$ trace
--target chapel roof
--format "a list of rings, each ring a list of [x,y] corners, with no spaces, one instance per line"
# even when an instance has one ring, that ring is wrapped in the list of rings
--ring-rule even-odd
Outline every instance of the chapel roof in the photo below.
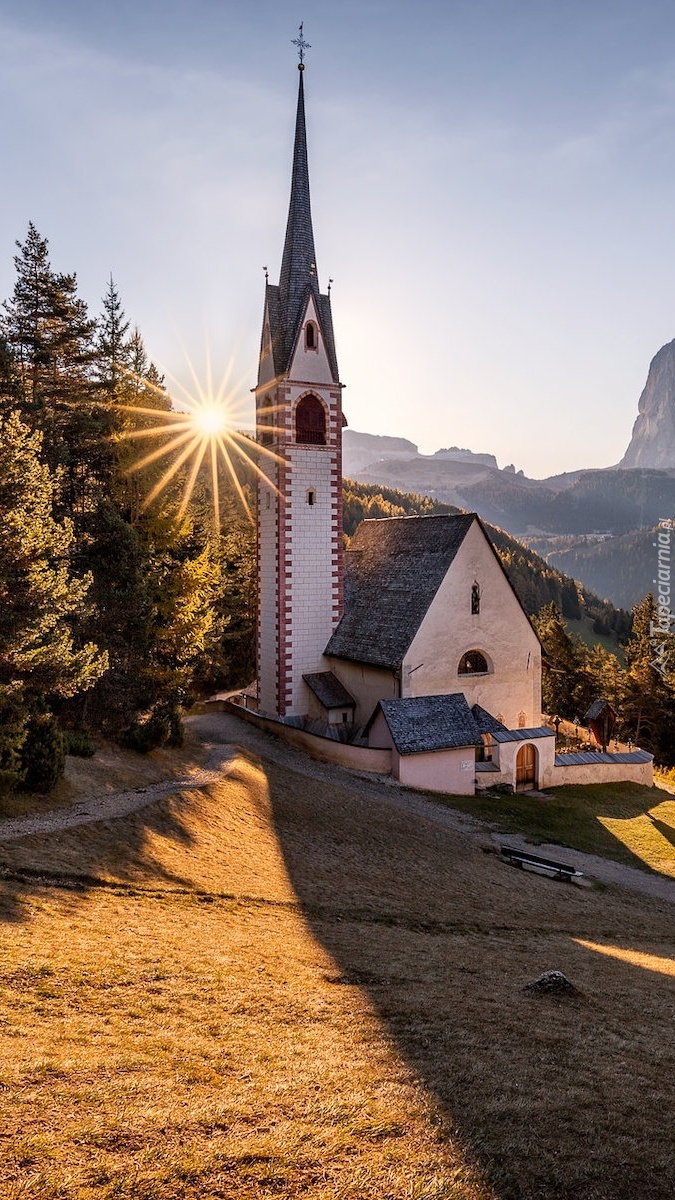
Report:
[[[399,667],[471,525],[478,519],[475,513],[466,514],[365,520],[358,526],[345,557],[345,586],[344,615],[332,635],[325,651],[326,655],[395,670]]]
[[[328,710],[338,708],[355,707],[355,700],[342,683],[331,671],[303,674],[303,679],[323,707]]]
[[[446,749],[474,747],[481,744],[480,731],[463,693],[413,697],[380,701],[367,727],[371,725],[377,713],[381,711],[387,724],[397,751],[403,756]]]
[[[506,731],[506,726],[500,721],[486,710],[476,703],[472,706],[471,711],[481,734],[486,733],[492,734]]]

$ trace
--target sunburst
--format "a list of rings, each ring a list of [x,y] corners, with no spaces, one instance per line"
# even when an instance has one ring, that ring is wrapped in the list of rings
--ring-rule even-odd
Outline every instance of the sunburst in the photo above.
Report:
[[[278,491],[269,475],[259,465],[258,456],[277,462],[284,461],[271,450],[253,440],[254,435],[243,432],[245,414],[242,385],[231,385],[232,363],[228,366],[218,386],[214,388],[210,360],[207,353],[206,381],[202,382],[187,354],[186,359],[195,390],[190,390],[168,373],[168,377],[181,394],[185,409],[173,408],[169,411],[138,405],[118,405],[121,410],[154,420],[153,426],[123,431],[118,437],[132,442],[155,441],[160,443],[126,468],[129,474],[137,473],[152,464],[167,459],[163,473],[144,498],[140,511],[147,509],[164,491],[183,467],[187,472],[176,514],[179,520],[185,517],[202,465],[208,462],[213,506],[214,526],[217,536],[220,529],[219,465],[224,464],[239,500],[249,520],[253,522],[253,514],[235,468],[237,460],[249,467],[274,490]],[[143,378],[135,381],[166,399],[167,392]]]

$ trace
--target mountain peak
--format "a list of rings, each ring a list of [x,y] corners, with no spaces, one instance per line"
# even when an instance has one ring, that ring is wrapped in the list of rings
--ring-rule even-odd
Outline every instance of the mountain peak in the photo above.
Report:
[[[662,347],[652,360],[645,387],[639,400],[638,415],[632,433],[631,441],[619,466],[623,468],[643,467],[650,468],[671,468],[675,462],[675,339]]]

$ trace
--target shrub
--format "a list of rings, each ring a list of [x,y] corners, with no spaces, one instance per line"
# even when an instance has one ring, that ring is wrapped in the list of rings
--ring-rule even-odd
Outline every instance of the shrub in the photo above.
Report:
[[[66,741],[56,719],[49,712],[32,716],[28,724],[26,737],[21,749],[22,789],[44,793],[49,791],[63,775],[65,767],[66,749]]]
[[[165,715],[153,714],[147,721],[132,724],[124,733],[121,740],[123,745],[128,748],[144,754],[166,743],[171,733],[170,724]]]
[[[66,744],[66,752],[71,755],[86,758],[92,757],[96,752],[96,747],[86,731],[82,730],[69,730],[65,732]]]

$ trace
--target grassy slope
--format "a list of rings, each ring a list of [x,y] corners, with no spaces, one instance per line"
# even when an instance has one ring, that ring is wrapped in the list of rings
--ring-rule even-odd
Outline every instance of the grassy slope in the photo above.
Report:
[[[600,644],[606,650],[614,655],[625,668],[626,663],[624,651],[614,636],[595,633],[593,629],[593,618],[584,615],[580,620],[565,618],[565,624],[569,633],[576,633],[588,648],[592,649],[596,644]]]
[[[352,1200],[549,1200],[667,1200],[675,1189],[675,1166],[668,1104],[673,1073],[671,1025],[675,966],[669,956],[673,914],[648,901],[601,890],[587,892],[512,871],[459,835],[377,802],[241,756],[232,775],[216,786],[162,802],[119,822],[2,844],[0,1042],[5,1197],[89,1200],[298,1197]],[[550,967],[564,969],[586,997],[564,1003],[528,997],[522,985]],[[62,872],[90,877],[88,886],[51,878]]]
[[[494,825],[499,831],[522,834],[531,841],[553,843],[675,877],[675,800],[670,792],[658,788],[647,788],[637,784],[622,783],[561,787],[550,790],[544,798],[527,794],[465,797],[448,797],[448,807],[461,809]]]

